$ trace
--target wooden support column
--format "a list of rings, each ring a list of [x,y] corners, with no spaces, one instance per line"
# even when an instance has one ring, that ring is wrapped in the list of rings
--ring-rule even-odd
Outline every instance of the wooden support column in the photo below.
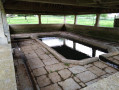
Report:
[[[98,27],[99,25],[100,18],[100,14],[96,14],[96,18],[95,27]]]
[[[77,15],[75,15],[74,21],[74,25],[78,24],[77,23]]]
[[[73,40],[73,49],[76,50],[76,44]]]
[[[63,45],[66,45],[66,42],[64,38],[63,43]]]
[[[39,24],[41,24],[41,15],[38,15],[39,20]]]
[[[95,57],[96,55],[96,49],[92,49],[92,57]]]
[[[66,24],[66,16],[64,14],[64,24]]]

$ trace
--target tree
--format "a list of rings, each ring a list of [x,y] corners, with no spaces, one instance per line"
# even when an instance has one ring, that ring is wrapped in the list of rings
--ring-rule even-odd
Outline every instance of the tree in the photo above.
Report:
[[[101,14],[101,18],[105,19],[109,16],[107,14]]]

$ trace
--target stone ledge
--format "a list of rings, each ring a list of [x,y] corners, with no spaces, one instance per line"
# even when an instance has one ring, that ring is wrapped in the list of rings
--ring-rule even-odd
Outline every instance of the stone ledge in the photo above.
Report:
[[[0,73],[1,71],[0,76],[0,89],[3,90],[17,90],[16,81],[15,77],[15,73],[13,61],[11,49],[11,45],[0,45]]]
[[[106,58],[117,55],[119,54],[119,51],[114,51],[116,52],[111,52],[107,54],[99,55]]]

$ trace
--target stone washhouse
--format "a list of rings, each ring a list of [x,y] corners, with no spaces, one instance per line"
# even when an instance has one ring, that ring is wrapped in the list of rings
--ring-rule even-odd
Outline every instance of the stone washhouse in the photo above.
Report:
[[[111,13],[119,13],[119,0],[0,0],[0,90],[119,90],[119,18],[115,18],[114,23],[114,28],[104,27],[99,27],[100,14]],[[76,49],[77,42],[83,43],[85,45],[95,47],[92,50],[92,56],[95,56],[96,49],[99,49],[105,52],[97,57],[92,57],[79,60],[75,60],[66,58],[50,47],[38,38],[45,37],[50,37],[62,37],[73,41],[73,49]],[[29,14],[38,15],[39,24],[28,24],[8,25],[7,21],[6,14]],[[83,15],[86,14],[96,14],[95,26],[77,25],[77,15]],[[42,24],[41,19],[41,15],[60,15],[64,16],[64,24]],[[74,24],[66,24],[66,15],[73,15],[75,16],[74,20]],[[66,40],[61,39],[61,40],[65,46]],[[64,51],[69,53],[71,52],[66,50]],[[75,57],[79,57],[76,54]],[[49,42],[52,43],[54,42]]]

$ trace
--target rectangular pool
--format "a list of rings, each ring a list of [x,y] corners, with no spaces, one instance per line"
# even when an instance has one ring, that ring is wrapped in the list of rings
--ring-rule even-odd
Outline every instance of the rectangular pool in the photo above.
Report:
[[[60,37],[42,37],[44,38],[39,38],[41,41],[47,45],[52,48],[63,56],[68,59],[78,60],[94,57],[99,57],[99,55],[107,53],[103,51],[96,48],[87,46],[80,43],[76,42],[75,41]]]

